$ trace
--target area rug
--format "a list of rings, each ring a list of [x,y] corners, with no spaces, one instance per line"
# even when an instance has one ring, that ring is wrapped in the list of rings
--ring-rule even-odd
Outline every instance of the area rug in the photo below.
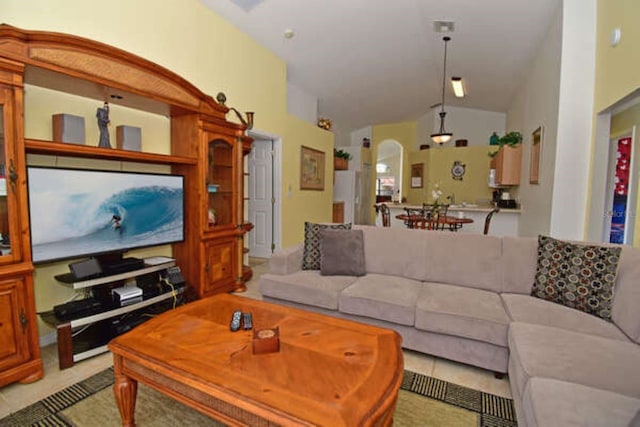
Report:
[[[516,427],[515,414],[512,400],[464,387],[416,373],[405,371],[394,417],[394,426],[407,427],[429,426]],[[31,426],[118,427],[121,423],[111,386],[113,382],[113,368],[102,372],[52,395],[36,403],[0,420],[0,426],[22,427]],[[178,402],[167,397],[140,383],[136,405],[136,422],[139,427],[210,426],[217,427],[223,425]]]

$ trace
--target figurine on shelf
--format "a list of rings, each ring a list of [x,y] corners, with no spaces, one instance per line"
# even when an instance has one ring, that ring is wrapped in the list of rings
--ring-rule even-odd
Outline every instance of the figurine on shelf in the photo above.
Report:
[[[96,118],[97,116],[98,125],[100,133],[99,138],[99,142],[98,147],[105,148],[111,148],[108,127],[107,127],[110,122],[109,117],[109,107],[107,102],[105,102],[103,107],[97,109]]]
[[[208,216],[208,221],[210,226],[216,225],[217,219],[217,217],[215,209],[209,209]]]

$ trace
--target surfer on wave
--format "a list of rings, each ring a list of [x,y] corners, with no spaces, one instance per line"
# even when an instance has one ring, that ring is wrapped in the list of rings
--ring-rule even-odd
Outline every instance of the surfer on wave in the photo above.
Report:
[[[121,222],[122,218],[119,215],[115,214],[112,216],[112,220],[113,224],[112,225],[114,229],[120,229],[121,227]]]

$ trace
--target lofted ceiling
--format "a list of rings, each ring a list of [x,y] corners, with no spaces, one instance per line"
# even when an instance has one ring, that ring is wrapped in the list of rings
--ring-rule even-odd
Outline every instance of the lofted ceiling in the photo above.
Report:
[[[423,115],[441,100],[444,46],[442,38],[445,34],[434,31],[434,21],[453,21],[455,27],[448,45],[447,78],[458,76],[464,79],[468,94],[464,99],[455,99],[447,81],[445,105],[505,112],[509,106],[547,32],[562,0],[199,0],[205,5],[276,54],[286,62],[289,83],[318,98],[318,116],[332,119],[335,129],[350,131],[370,125],[413,120]],[[294,30],[293,38],[285,37],[285,30]]]

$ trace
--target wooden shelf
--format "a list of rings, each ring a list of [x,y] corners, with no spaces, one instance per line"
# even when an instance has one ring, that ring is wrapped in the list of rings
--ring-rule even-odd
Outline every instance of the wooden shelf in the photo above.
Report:
[[[127,150],[112,149],[68,143],[31,139],[25,139],[25,147],[27,153],[40,154],[57,155],[97,159],[124,161],[128,161],[142,163],[166,164],[171,165],[175,164],[192,165],[198,164],[196,158],[133,151]]]

